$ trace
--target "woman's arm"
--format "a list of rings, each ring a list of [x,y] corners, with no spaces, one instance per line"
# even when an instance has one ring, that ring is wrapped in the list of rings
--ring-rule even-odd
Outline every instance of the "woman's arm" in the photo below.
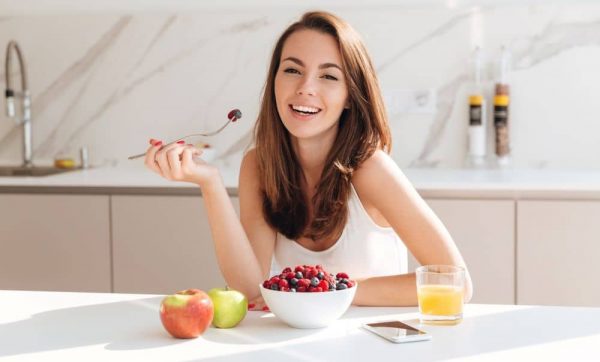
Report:
[[[193,147],[184,145],[173,144],[161,149],[159,145],[148,148],[145,165],[169,180],[193,182],[201,188],[219,266],[228,286],[241,292],[251,299],[261,295],[258,286],[268,274],[275,241],[275,233],[266,223],[262,217],[261,199],[254,152],[250,151],[244,158],[240,172],[239,191],[241,222],[235,211],[218,170],[202,161],[193,161],[193,155],[201,153]]]
[[[451,236],[443,224],[416,191],[410,182],[391,158],[384,151],[376,151],[354,174],[353,183],[363,202],[374,206],[389,223],[404,242],[408,249],[421,265],[441,264],[467,267]],[[415,276],[414,272],[404,275],[370,278],[360,281],[354,303],[360,305],[417,305]],[[467,269],[465,288],[465,302],[470,301],[472,294],[472,282]]]

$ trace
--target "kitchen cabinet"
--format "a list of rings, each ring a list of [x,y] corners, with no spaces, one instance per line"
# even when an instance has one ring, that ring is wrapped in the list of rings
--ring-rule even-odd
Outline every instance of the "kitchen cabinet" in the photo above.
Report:
[[[515,298],[515,202],[511,200],[492,200],[434,199],[426,199],[426,201],[447,228],[455,241],[469,269],[474,288],[472,303],[515,304]],[[414,271],[418,264],[413,257],[409,255],[409,271]]]
[[[111,292],[110,268],[109,209],[109,196],[99,195],[0,194],[0,235],[1,241],[0,264],[0,289],[63,291]]]
[[[600,224],[598,220],[600,213],[600,201],[527,200],[518,202],[517,267],[517,300],[519,304],[592,306],[600,306],[600,288],[598,288],[598,262],[600,255]]]
[[[196,288],[207,290],[213,287],[225,285],[218,266],[205,208],[201,196],[159,196],[137,195],[116,195],[111,197],[111,210],[113,249],[114,291],[129,293],[151,293],[166,294],[189,288]],[[238,197],[232,197],[233,204],[239,214]]]

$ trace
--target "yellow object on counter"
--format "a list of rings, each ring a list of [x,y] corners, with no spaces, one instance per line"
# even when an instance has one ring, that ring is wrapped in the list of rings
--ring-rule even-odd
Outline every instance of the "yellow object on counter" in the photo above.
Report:
[[[66,169],[70,169],[75,167],[75,161],[72,159],[55,159],[54,164],[55,167],[57,168]]]

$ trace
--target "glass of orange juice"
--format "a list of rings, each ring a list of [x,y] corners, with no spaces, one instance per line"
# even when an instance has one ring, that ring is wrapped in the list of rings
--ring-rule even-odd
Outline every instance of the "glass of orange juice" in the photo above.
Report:
[[[418,301],[421,323],[432,324],[457,324],[462,320],[464,299],[465,269],[459,266],[445,265],[426,265],[416,268],[416,278]]]

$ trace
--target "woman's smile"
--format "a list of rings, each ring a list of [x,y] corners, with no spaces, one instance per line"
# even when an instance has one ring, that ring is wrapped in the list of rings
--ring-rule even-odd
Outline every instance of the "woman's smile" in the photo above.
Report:
[[[291,113],[294,118],[302,121],[306,121],[315,119],[321,113],[322,109],[320,108],[311,106],[290,104],[289,109]]]

